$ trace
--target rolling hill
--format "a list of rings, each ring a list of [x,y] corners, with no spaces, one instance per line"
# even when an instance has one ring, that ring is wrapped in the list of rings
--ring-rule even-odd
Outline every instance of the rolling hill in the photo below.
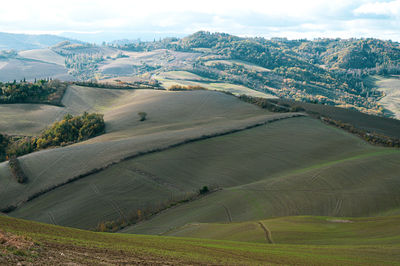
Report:
[[[27,155],[19,159],[25,172],[31,179],[28,186],[20,186],[13,184],[7,163],[0,164],[0,170],[2,177],[1,208],[23,201],[41,191],[66,182],[82,175],[86,175],[95,169],[102,169],[118,162],[125,158],[156,150],[163,149],[186,142],[243,129],[265,123],[272,120],[294,116],[298,114],[274,114],[242,102],[231,96],[215,92],[204,91],[184,92],[171,92],[151,90],[110,90],[73,87],[68,90],[62,102],[68,103],[70,98],[72,104],[60,110],[59,114],[72,111],[81,112],[88,110],[78,108],[85,106],[104,106],[108,100],[112,102],[112,107],[107,107],[102,110],[105,115],[106,129],[107,133],[91,140],[74,145],[57,149],[50,149]],[[143,123],[139,122],[137,113],[141,111],[147,111],[149,119]],[[94,98],[91,92],[99,91]],[[64,167],[73,170],[65,172]],[[43,162],[49,167],[43,168]],[[209,118],[212,113],[215,117]]]
[[[278,265],[285,264],[308,265],[391,265],[400,263],[398,238],[387,238],[389,229],[398,232],[398,217],[390,217],[373,220],[357,220],[356,223],[362,223],[365,231],[361,231],[350,224],[337,224],[333,223],[329,234],[320,231],[327,226],[327,217],[315,218],[303,218],[281,219],[285,223],[277,224],[283,234],[276,234],[284,244],[276,244],[254,243],[201,239],[187,238],[133,235],[98,233],[38,223],[0,216],[0,253],[0,263],[5,264],[29,263],[36,264],[57,264],[61,263],[78,264],[142,264],[163,265],[167,264],[202,265],[207,264],[230,265],[254,265],[259,264]],[[373,242],[356,240],[354,245],[340,244],[347,240],[349,244],[356,238],[367,238],[367,230],[377,237]],[[301,236],[303,244],[293,242],[294,235]],[[335,244],[335,237],[332,241],[329,237],[336,234],[340,236],[339,242]],[[298,230],[300,226],[302,230],[312,230],[307,234],[302,234]],[[247,228],[249,234],[255,233]]]
[[[193,222],[209,222],[244,221],[291,215],[370,216],[389,211],[399,207],[398,188],[398,176],[400,155],[399,150],[372,146],[355,136],[298,113],[272,113],[241,101],[232,96],[212,91],[191,91],[121,90],[70,86],[63,100],[65,107],[60,107],[59,115],[69,112],[98,111],[103,112],[106,124],[106,134],[71,146],[40,151],[18,158],[29,180],[28,185],[21,185],[14,181],[6,162],[0,165],[1,181],[1,208],[12,216],[79,228],[95,228],[101,222],[123,221],[127,223],[138,211],[145,212],[161,210],[173,203],[193,197],[201,187],[208,186],[216,191],[187,203],[164,211],[150,220],[125,228],[122,232],[159,233]],[[137,115],[141,111],[147,112],[148,120],[140,122]],[[377,176],[386,176],[381,181]],[[19,108],[10,104],[9,108]]]
[[[63,41],[70,41],[76,43],[80,43],[82,42],[63,37],[54,35],[43,34],[43,35],[20,34],[0,32],[0,50],[12,50],[10,49],[18,50],[24,50],[39,49],[49,47]]]
[[[163,235],[172,236],[211,239],[276,244],[317,245],[373,245],[377,244],[388,245],[398,245],[400,241],[399,235],[400,225],[398,224],[399,216],[356,218],[316,216],[293,216],[287,217],[270,218],[266,220],[230,223],[194,223],[183,226],[167,232]]]
[[[67,80],[96,79],[103,83],[87,83],[83,87],[69,82],[60,106],[41,104],[0,104],[0,133],[15,136],[34,136],[69,113],[74,115],[90,112],[104,113],[105,134],[71,145],[43,150],[18,157],[21,169],[28,179],[26,183],[18,183],[9,162],[0,162],[0,263],[24,261],[43,264],[49,256],[51,262],[92,263],[243,264],[354,264],[399,264],[400,164],[400,149],[369,144],[357,135],[325,123],[326,117],[348,124],[369,134],[379,134],[395,139],[400,139],[400,121],[392,118],[374,116],[356,111],[396,113],[396,76],[384,77],[365,64],[360,75],[354,68],[350,72],[335,69],[353,65],[350,54],[375,56],[378,69],[389,63],[395,70],[397,43],[385,48],[390,55],[386,60],[378,57],[375,49],[359,52],[359,43],[344,41],[344,48],[332,41],[328,44],[296,42],[290,44],[260,39],[247,39],[221,34],[196,34],[183,39],[146,43],[137,43],[114,47],[65,42],[46,48],[7,53],[0,61],[0,80],[18,74],[32,80],[41,73]],[[270,99],[270,103],[283,108],[273,112],[245,101],[241,94]],[[162,84],[152,89],[134,89],[128,87],[138,80]],[[164,89],[176,84],[202,86],[210,89],[176,91]],[[323,57],[314,58],[308,53],[322,45],[329,47]],[[118,232],[114,234],[89,232],[60,226],[66,226],[87,230]],[[331,56],[343,56],[339,64],[332,63]],[[111,80],[117,87],[99,88]],[[146,112],[146,120],[140,121],[140,112]],[[23,248],[19,249],[13,240],[20,241]],[[319,103],[341,105],[345,109]],[[290,99],[276,99],[283,95]]]
[[[172,38],[151,42],[134,42],[99,46],[67,40],[57,44],[23,49],[18,53],[0,52],[0,81],[9,81],[27,79],[50,78],[64,80],[98,80],[103,82],[120,81],[128,82],[139,79],[160,81],[165,88],[175,84],[204,86],[211,89],[227,91],[237,94],[246,94],[259,97],[276,97],[299,101],[326,104],[352,109],[356,109],[365,113],[391,117],[395,117],[399,107],[396,101],[396,87],[383,88],[380,79],[393,78],[387,76],[399,74],[400,43],[373,39],[337,39],[299,40],[252,38],[244,38],[222,33],[212,33],[200,31],[181,39]]]

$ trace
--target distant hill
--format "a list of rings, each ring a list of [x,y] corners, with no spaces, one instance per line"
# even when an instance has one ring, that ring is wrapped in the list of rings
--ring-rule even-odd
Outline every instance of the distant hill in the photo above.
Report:
[[[389,101],[378,103],[386,94],[369,78],[374,75],[400,75],[400,44],[396,42],[370,38],[364,39],[333,39],[323,38],[312,40],[288,40],[284,38],[245,38],[223,33],[213,33],[200,31],[181,39],[172,38],[154,42],[145,42],[123,45],[118,48],[132,52],[141,52],[164,49],[187,53],[199,53],[198,59],[184,66],[185,70],[206,78],[245,86],[261,92],[269,93],[281,98],[294,99],[300,101],[326,104],[350,108],[377,115],[386,115],[394,117],[397,112],[398,100],[393,104],[388,104]]]
[[[67,38],[54,35],[45,34],[43,35],[19,34],[0,32],[0,50],[27,50],[45,48],[56,44],[63,41],[68,41],[76,43],[81,43],[80,41],[74,40]]]

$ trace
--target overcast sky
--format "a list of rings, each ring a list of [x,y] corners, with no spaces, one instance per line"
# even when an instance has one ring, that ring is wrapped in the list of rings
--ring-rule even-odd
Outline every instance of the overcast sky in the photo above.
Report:
[[[377,1],[363,0],[304,0],[300,1],[284,0],[264,1],[258,0],[243,0],[239,1],[231,0],[216,0],[182,1],[178,0],[158,1],[145,0],[137,1],[109,0],[105,1],[101,0],[94,1],[74,0],[65,1],[47,0],[25,1],[15,0],[13,1],[2,1],[2,6],[0,10],[0,31],[6,32],[29,33],[48,33],[72,36],[89,41],[92,39],[96,41],[126,38],[134,39],[139,37],[146,38],[170,36],[182,36],[201,30],[224,32],[242,36],[287,37],[291,39],[325,37],[372,37],[400,41],[400,0]]]

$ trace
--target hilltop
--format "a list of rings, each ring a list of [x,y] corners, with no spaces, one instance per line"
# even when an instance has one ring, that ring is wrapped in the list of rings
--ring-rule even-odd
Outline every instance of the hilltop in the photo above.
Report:
[[[40,49],[49,47],[54,45],[60,42],[66,41],[70,41],[76,43],[82,43],[79,41],[55,35],[45,34],[34,35],[32,34],[20,34],[0,32],[0,50],[19,50],[17,51],[23,50]]]

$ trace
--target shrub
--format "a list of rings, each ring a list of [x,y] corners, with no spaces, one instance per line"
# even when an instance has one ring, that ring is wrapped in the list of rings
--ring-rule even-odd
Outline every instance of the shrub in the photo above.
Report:
[[[147,113],[145,112],[139,112],[138,114],[140,118],[140,121],[145,121],[147,118]]]
[[[208,193],[209,191],[209,190],[208,186],[202,186],[204,187],[199,190],[199,194],[203,195],[204,194]]]
[[[291,113],[292,112],[302,112],[306,110],[302,107],[297,105],[293,106],[290,108]]]

